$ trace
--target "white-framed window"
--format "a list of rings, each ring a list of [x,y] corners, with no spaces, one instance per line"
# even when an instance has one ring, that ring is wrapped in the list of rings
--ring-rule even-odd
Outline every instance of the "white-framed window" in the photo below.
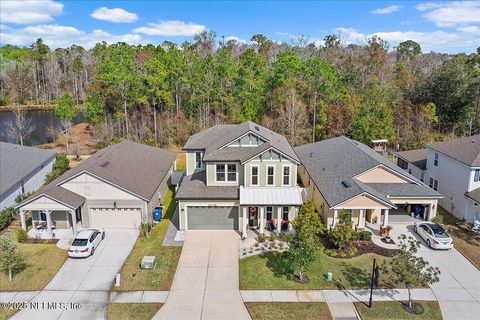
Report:
[[[267,179],[266,184],[272,186],[270,185],[274,185],[274,178],[275,170],[275,166],[271,165],[270,165],[268,166],[267,167]]]
[[[285,207],[282,207],[282,219],[284,220],[288,220],[289,218],[289,209],[291,209],[287,206],[283,206]]]
[[[251,168],[251,185],[254,186],[258,186],[259,184],[259,167],[256,165],[252,165]]]
[[[224,164],[220,164],[220,163],[215,165],[215,177],[217,182],[236,182],[237,180],[237,165],[234,163]]]
[[[282,185],[290,185],[291,181],[290,182],[291,172],[291,167],[288,165],[284,165],[282,168]]]
[[[267,206],[266,209],[266,220],[271,220],[273,216],[273,207],[271,206]]]
[[[430,177],[429,184],[430,188],[434,189],[436,192],[438,189],[438,180],[437,180],[434,178]]]
[[[475,169],[474,178],[474,182],[479,182],[480,180],[480,169]]]
[[[202,152],[198,151],[196,152],[195,153],[195,159],[196,167],[197,169],[201,169],[202,167]]]
[[[439,159],[439,155],[440,154],[436,153],[434,155],[434,166],[438,166]]]

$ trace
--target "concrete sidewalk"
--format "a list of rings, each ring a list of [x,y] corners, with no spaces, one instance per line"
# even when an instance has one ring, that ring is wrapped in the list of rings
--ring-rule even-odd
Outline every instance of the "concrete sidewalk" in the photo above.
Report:
[[[109,302],[112,303],[165,303],[169,294],[169,291],[129,291],[121,292],[111,291]]]

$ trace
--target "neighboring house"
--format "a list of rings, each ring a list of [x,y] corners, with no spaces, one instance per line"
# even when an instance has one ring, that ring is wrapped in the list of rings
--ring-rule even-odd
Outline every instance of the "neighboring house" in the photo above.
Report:
[[[124,141],[118,144],[110,146],[99,151],[36,192],[30,197],[17,206],[21,217],[22,227],[26,230],[25,211],[31,211],[33,223],[46,222],[47,230],[51,235],[53,227],[60,229],[72,228],[72,232],[76,235],[78,226],[104,228],[136,228],[142,223],[151,223],[153,208],[160,206],[166,193],[176,157],[174,153],[154,147],[143,145],[128,141]]]
[[[387,226],[389,219],[397,221],[413,221],[410,217],[412,212],[419,213],[425,220],[430,220],[436,215],[437,207],[437,202],[442,196],[414,177],[405,172],[369,147],[355,140],[342,136],[296,147],[295,151],[303,164],[298,169],[300,179],[305,187],[308,198],[313,200],[325,223],[330,228],[337,224],[340,211],[347,210],[352,214],[352,219],[355,226],[360,229],[365,227],[365,221]]]
[[[0,210],[16,205],[15,198],[19,195],[31,192],[41,187],[44,182],[45,177],[51,170],[57,154],[53,151],[7,143],[0,142]]]
[[[296,217],[298,208],[302,203],[301,189],[297,185],[297,167],[300,162],[292,147],[283,136],[252,122],[246,122],[238,125],[217,125],[190,137],[183,148],[186,152],[186,173],[181,182],[176,194],[180,216],[180,228],[185,230],[194,229],[228,229],[241,230],[243,235],[247,236],[247,227],[257,229],[262,232],[273,224],[277,232],[291,227],[291,221]]]
[[[405,170],[410,174],[414,176],[424,182],[425,182],[425,177],[427,166],[427,149],[425,148],[423,149],[411,150],[407,151],[397,152],[395,155],[397,165],[401,168]]]

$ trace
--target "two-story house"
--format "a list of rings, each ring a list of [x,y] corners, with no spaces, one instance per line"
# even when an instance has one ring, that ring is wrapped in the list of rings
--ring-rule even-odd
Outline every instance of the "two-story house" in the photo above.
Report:
[[[212,229],[229,229],[240,230],[247,237],[247,228],[254,228],[263,233],[266,228],[279,231],[291,228],[291,221],[295,218],[298,208],[302,203],[301,189],[297,184],[297,166],[301,163],[285,137],[253,122],[246,122],[241,124],[231,125],[216,125],[190,137],[183,148],[186,153],[186,173],[181,182],[175,197],[178,202],[180,229],[187,230]]]

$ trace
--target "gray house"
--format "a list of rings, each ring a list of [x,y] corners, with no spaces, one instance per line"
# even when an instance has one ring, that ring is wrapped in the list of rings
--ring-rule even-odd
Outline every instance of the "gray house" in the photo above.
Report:
[[[152,210],[161,204],[166,193],[176,157],[174,153],[154,147],[139,144],[128,141],[107,147],[99,151],[49,184],[41,188],[30,197],[17,206],[19,210],[23,228],[26,229],[25,218],[25,211],[31,211],[34,224],[45,224],[47,233],[52,235],[52,229],[71,229],[75,235],[78,227],[121,228],[134,228],[143,223],[152,221]]]
[[[53,151],[7,143],[0,142],[0,210],[10,207],[15,205],[15,198],[19,195],[34,191],[40,187],[44,182],[45,176],[51,171],[55,158],[56,153]]]

